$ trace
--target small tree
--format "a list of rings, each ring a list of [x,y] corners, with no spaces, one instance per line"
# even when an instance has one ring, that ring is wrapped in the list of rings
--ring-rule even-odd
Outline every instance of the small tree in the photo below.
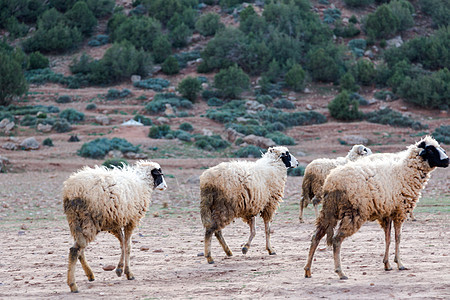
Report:
[[[388,5],[384,4],[379,6],[375,12],[368,15],[365,26],[367,31],[368,35],[377,38],[385,38],[390,36],[396,32],[398,27],[398,19],[393,14],[391,10]]]
[[[30,54],[29,59],[29,69],[33,70],[34,69],[40,69],[47,68],[49,65],[49,61],[47,57],[46,57],[38,51]]]
[[[355,79],[351,73],[350,72],[346,72],[341,78],[340,81],[340,89],[341,91],[346,90],[353,92],[357,91],[358,90],[358,86],[355,83]]]
[[[152,52],[155,64],[156,63],[160,63],[164,62],[165,59],[171,55],[171,44],[166,35],[165,35],[160,34],[153,42],[152,47],[153,52]]]
[[[22,71],[22,68],[18,62],[11,58],[11,56],[5,53],[0,50],[0,105],[8,105],[12,100],[14,96],[19,96],[26,92],[28,88],[25,78]]]
[[[193,102],[195,101],[198,95],[201,90],[201,82],[196,78],[191,77],[187,77],[180,82],[178,86],[178,90],[181,94],[184,97],[192,101]]]
[[[286,73],[285,80],[287,85],[291,87],[296,91],[299,91],[303,89],[304,85],[305,76],[305,72],[302,67],[298,64],[296,64]]]
[[[70,25],[79,29],[79,30],[83,35],[88,36],[92,34],[93,27],[97,25],[97,20],[95,16],[88,6],[85,1],[77,1],[69,11],[67,11],[65,15],[68,20]]]
[[[376,70],[373,63],[371,61],[363,60],[365,59],[359,59],[354,67],[354,72],[357,82],[363,85],[367,86],[371,85],[374,81],[376,77]]]
[[[204,36],[213,36],[220,29],[224,27],[223,23],[220,22],[220,17],[218,14],[214,13],[209,13],[204,15],[203,15],[199,18],[195,24],[195,28],[198,32]]]
[[[183,23],[182,24],[176,27],[171,31],[169,35],[172,41],[172,45],[177,48],[181,48],[187,45],[188,43],[188,39],[192,34],[192,33],[188,26]]]
[[[250,83],[250,79],[248,75],[240,68],[236,64],[226,69],[224,69],[214,76],[214,85],[220,92],[225,98],[237,98],[242,92],[244,90],[248,88]]]
[[[357,99],[351,100],[348,92],[344,90],[344,91],[337,95],[337,97],[332,100],[328,105],[329,113],[330,111],[331,116],[338,120],[349,121],[353,120],[360,119],[362,114],[358,109],[359,105]]]
[[[170,56],[166,58],[161,67],[162,68],[162,72],[168,75],[170,75],[177,74],[179,71],[180,70],[178,61],[174,56]]]

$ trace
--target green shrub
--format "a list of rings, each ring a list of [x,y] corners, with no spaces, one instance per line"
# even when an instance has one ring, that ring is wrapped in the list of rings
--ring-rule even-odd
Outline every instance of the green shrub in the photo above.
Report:
[[[109,158],[102,163],[102,166],[104,166],[108,168],[109,169],[117,168],[121,168],[130,164],[125,159],[121,158]]]
[[[59,133],[62,133],[71,131],[72,129],[71,125],[66,119],[62,118],[57,118],[59,119],[56,119],[54,124],[53,125],[52,129]]]
[[[428,128],[428,125],[424,125],[417,121],[415,121],[408,117],[404,116],[400,113],[389,108],[385,108],[365,114],[364,117],[367,121],[373,123],[386,124],[397,127],[410,127],[415,130],[425,129]]]
[[[366,40],[364,39],[354,39],[350,41],[349,40],[348,46],[352,52],[353,52],[356,57],[360,57],[363,56],[365,48],[366,48],[367,44]]]
[[[353,72],[355,76],[356,81],[360,84],[366,86],[368,86],[374,83],[376,76],[376,70],[373,63],[370,61],[363,59],[359,59],[356,63],[353,68]]]
[[[192,137],[192,135],[190,133],[183,130],[178,130],[174,132],[174,136],[178,139],[185,142],[190,142]]]
[[[333,29],[333,33],[337,36],[339,36],[345,38],[351,38],[356,36],[360,34],[361,31],[353,23],[349,21],[351,23],[347,26],[344,26],[342,23],[336,22],[335,28]],[[354,22],[357,23],[357,22],[358,21]]]
[[[359,105],[357,100],[351,100],[348,92],[344,90],[339,94],[328,104],[328,108],[331,116],[338,120],[349,121],[360,119],[362,115],[358,109]]]
[[[153,100],[145,106],[146,111],[153,114],[163,112],[166,108],[166,104],[170,104],[173,108],[180,108],[190,109],[193,107],[192,102],[186,99],[175,96],[175,94],[167,93],[169,94],[159,94],[155,95]]]
[[[218,151],[226,148],[230,146],[231,144],[227,141],[222,139],[219,135],[207,136],[199,135],[194,136],[195,140],[195,141],[194,145],[198,148],[209,151]]]
[[[34,52],[29,55],[29,65],[28,69],[43,69],[48,67],[49,65],[49,61],[47,57],[46,57],[38,51],[36,52]]]
[[[267,105],[271,104],[273,101],[273,100],[272,96],[268,95],[260,95],[256,97],[256,101],[257,101],[262,104]]]
[[[68,109],[63,110],[59,115],[60,118],[64,118],[65,119],[69,122],[72,123],[76,123],[80,122],[84,120],[84,113],[78,111],[72,108],[68,108]]]
[[[72,6],[73,7],[64,14],[67,19],[68,23],[71,27],[76,28],[85,36],[91,35],[93,29],[97,24],[97,20],[92,12],[84,1],[78,1]]]
[[[10,104],[14,96],[20,96],[25,93],[28,89],[27,83],[23,74],[21,65],[11,57],[11,55],[5,52],[1,51],[0,52],[0,106]]]
[[[296,91],[300,91],[304,88],[305,72],[301,66],[302,65],[296,64],[286,73],[285,77],[285,81],[288,86],[292,88]]]
[[[240,133],[244,134],[245,136],[253,134],[253,135],[260,136],[264,136],[269,133],[268,132],[266,127],[261,125],[257,125],[247,124],[246,125],[242,124],[238,124],[232,123],[234,124],[228,124],[227,127],[235,130]]]
[[[358,22],[358,21],[355,15],[353,15],[349,18],[349,22],[355,24],[359,23]]]
[[[108,100],[113,100],[121,98],[125,98],[131,94],[131,91],[128,89],[124,89],[121,91],[120,91],[116,89],[109,89],[107,93],[106,98]]]
[[[165,61],[171,54],[172,50],[171,48],[171,44],[167,36],[165,35],[160,35],[154,39],[152,46],[152,52],[155,64],[156,63],[161,63]]]
[[[368,15],[365,26],[368,35],[377,38],[387,38],[391,36],[396,32],[398,28],[398,24],[399,20],[393,14],[391,10],[388,5],[384,4],[379,6],[375,12]]]
[[[372,1],[374,0],[344,0],[344,2],[347,6],[354,7],[359,7],[366,6],[374,2]]]
[[[56,103],[68,103],[72,102],[72,97],[68,95],[61,95],[63,96],[59,96],[56,100]]]
[[[421,10],[426,14],[430,15],[432,18],[434,27],[436,28],[448,26],[450,23],[448,16],[450,15],[450,6],[446,0],[419,0]]]
[[[133,85],[136,87],[147,89],[152,89],[155,91],[160,91],[169,86],[170,85],[170,81],[160,78],[151,78],[143,80],[134,82]]]
[[[167,75],[173,75],[179,73],[180,68],[177,60],[174,56],[170,56],[166,58],[161,67],[162,72]]]
[[[178,85],[177,89],[183,97],[193,102],[195,102],[199,92],[201,91],[201,82],[196,78],[194,78],[189,76],[185,78],[178,84]]]
[[[212,98],[209,98],[207,102],[208,106],[220,106],[224,105],[224,101],[221,100],[215,97],[210,97]]]
[[[214,80],[214,85],[220,92],[223,97],[228,98],[238,98],[241,93],[249,87],[250,83],[250,79],[248,75],[241,69],[235,65],[225,69],[221,70],[215,75]]]
[[[53,147],[54,146],[53,142],[51,138],[47,138],[43,140],[42,144],[45,146]]]
[[[285,130],[286,128],[286,127],[283,123],[279,122],[272,122],[274,123],[269,123],[265,125],[266,128],[268,132],[280,131],[280,132]]]
[[[398,20],[398,29],[399,31],[403,31],[408,29],[414,26],[414,20],[412,16],[412,15],[415,11],[414,7],[409,1],[403,0],[393,0],[395,1],[391,1],[388,5],[394,17],[395,16]]]
[[[395,94],[390,91],[382,90],[384,91],[378,91],[374,93],[374,97],[379,100],[387,100],[388,97],[393,100],[399,99],[398,98]]]
[[[124,139],[118,138],[113,138],[110,140],[106,138],[99,138],[87,143],[83,144],[79,151],[78,150],[78,155],[83,157],[87,157],[96,159],[103,158],[109,151],[114,150],[118,150],[123,153],[130,152],[140,152],[140,146],[135,146],[130,143]]]
[[[192,35],[192,31],[191,30],[186,24],[182,23],[174,28],[169,34],[169,36],[172,42],[172,46],[177,48],[181,48],[186,46],[188,44],[188,40],[191,35]]]
[[[220,16],[218,14],[214,13],[206,13],[208,14],[201,15],[195,24],[195,28],[201,35],[206,36],[211,36],[215,35],[217,31],[224,27],[220,20]]]
[[[36,116],[30,115],[25,115],[20,121],[20,125],[23,126],[27,126],[34,127],[36,124],[36,120],[37,120]]]
[[[88,45],[92,47],[96,47],[104,45],[108,43],[109,43],[109,37],[108,35],[100,34],[98,35],[97,35],[88,42]]]
[[[329,82],[333,82],[337,81],[340,77],[341,71],[338,61],[342,61],[340,57],[341,57],[340,50],[334,47],[329,47],[326,49],[320,47],[310,51],[307,56],[307,61],[306,65],[313,79],[318,81]]]
[[[341,77],[340,82],[340,91],[347,90],[351,92],[354,92],[358,90],[359,88],[356,84],[355,78],[353,76],[350,72],[347,72]]]
[[[274,108],[270,108],[263,111],[258,112],[257,116],[261,119],[269,123],[281,122],[283,124],[288,127],[293,126],[297,126],[317,124],[325,123],[327,118],[323,115],[314,111],[304,112],[298,112],[286,113],[278,109]]]
[[[261,157],[262,153],[266,152],[265,151],[265,150],[259,147],[252,145],[247,145],[249,146],[242,147],[233,153],[234,158],[235,157],[244,158],[257,158]]]
[[[450,126],[448,125],[443,125],[437,128],[436,128],[432,134],[433,137],[440,143],[447,144],[445,145],[450,145]]]
[[[288,176],[304,176],[305,168],[306,167],[300,166],[299,166],[295,168],[289,168],[287,171]]]
[[[95,110],[97,107],[98,106],[94,103],[91,103],[87,104],[85,109],[88,110]]]
[[[278,100],[274,102],[273,106],[277,108],[294,109],[295,109],[295,104],[293,102],[283,98],[283,99]]]
[[[286,135],[278,131],[276,131],[266,135],[265,137],[272,139],[277,145],[295,145],[295,141],[293,138]]]
[[[185,131],[189,132],[193,131],[194,128],[193,127],[190,123],[185,122],[185,123],[180,124],[179,129]]]
[[[138,114],[134,116],[133,120],[137,121],[141,123],[145,126],[152,126],[153,124],[152,120],[151,119],[146,117],[143,115]]]
[[[171,131],[170,126],[166,124],[162,124],[164,125],[155,125],[151,127],[148,135],[150,138],[159,139],[165,138],[167,134],[169,134]]]
[[[341,15],[342,14],[340,10],[336,8],[328,8],[323,11],[323,19],[324,23],[331,24],[333,24],[335,21],[340,19]]]

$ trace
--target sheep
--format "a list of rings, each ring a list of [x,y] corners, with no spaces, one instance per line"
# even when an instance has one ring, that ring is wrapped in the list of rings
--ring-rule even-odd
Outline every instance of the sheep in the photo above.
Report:
[[[200,206],[202,223],[205,228],[205,237],[204,242],[205,250],[204,254],[209,264],[214,263],[211,253],[211,238],[214,233],[228,257],[233,255],[222,235],[222,229],[239,217],[250,226],[250,237],[242,249],[243,254],[247,253],[255,234],[255,227],[256,217],[259,213],[265,222],[266,249],[271,256],[276,254],[270,243],[270,222],[283,197],[287,173],[285,169],[298,166],[296,158],[290,154],[285,146],[272,147],[256,161],[238,161],[224,162],[205,171],[200,177],[201,202]]]
[[[400,152],[397,158],[393,159],[393,155],[389,154],[385,158],[374,159],[370,156],[334,169],[326,179],[323,188],[323,207],[316,223],[316,229],[312,239],[307,262],[304,268],[306,278],[311,277],[311,264],[316,249],[323,236],[327,233],[327,244],[333,246],[335,271],[341,279],[348,279],[342,270],[340,258],[340,250],[343,239],[355,233],[365,222],[377,220],[385,232],[385,254],[383,260],[385,271],[392,270],[388,259],[392,222],[394,227],[395,237],[395,260],[399,270],[406,270],[400,259],[399,249],[402,224],[406,219],[408,214],[415,206],[421,195],[421,191],[425,186],[430,177],[430,173],[437,167],[448,168],[449,158],[445,152],[432,137],[427,136],[415,144],[409,146],[406,151]],[[339,222],[339,226],[335,234],[334,229]]]
[[[300,202],[300,212],[299,217],[300,223],[304,223],[303,216],[303,211],[312,201],[315,211],[315,219],[318,215],[318,206],[321,201],[320,191],[327,176],[332,169],[345,164],[351,161],[355,161],[358,159],[372,154],[372,150],[362,145],[354,145],[348,153],[346,157],[339,157],[335,159],[322,158],[314,160],[310,163],[306,167],[302,183],[302,196]]]
[[[116,269],[116,275],[121,277],[123,270],[128,280],[133,280],[134,276],[130,269],[131,236],[134,228],[139,224],[140,219],[144,217],[151,200],[153,189],[165,190],[167,186],[159,164],[149,161],[139,161],[133,166],[124,166],[120,168],[107,169],[106,167],[99,167],[91,168],[87,166],[71,175],[63,184],[63,204],[70,230],[75,242],[70,249],[67,280],[71,292],[79,292],[75,279],[75,272],[76,262],[78,258],[89,281],[94,281],[94,275],[86,260],[84,251],[88,244],[95,239],[96,235],[102,231],[107,231],[117,237],[120,242],[121,250],[121,257]]]

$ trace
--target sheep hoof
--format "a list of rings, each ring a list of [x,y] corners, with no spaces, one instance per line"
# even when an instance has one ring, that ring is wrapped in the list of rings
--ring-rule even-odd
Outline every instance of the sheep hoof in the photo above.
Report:
[[[305,278],[311,278],[311,273],[310,269],[306,269],[308,270],[305,270]]]
[[[93,277],[89,278],[88,277],[88,281],[94,281],[96,279]]]
[[[248,252],[248,248],[247,247],[243,247],[242,249],[242,253],[245,254]]]
[[[301,217],[299,220],[300,223],[304,223],[304,221]]]
[[[130,280],[134,280],[135,278],[135,277],[131,275],[132,276],[127,276],[127,279]]]
[[[78,293],[78,288],[76,284],[77,283],[72,283],[74,284],[70,284],[69,286],[71,290],[72,293]]]
[[[122,277],[121,276],[123,272],[124,271],[120,268],[117,268],[116,271],[115,271],[118,277]]]
[[[341,277],[340,275],[340,280],[346,280],[349,278],[347,276],[343,275]]]
[[[212,260],[208,260],[208,264],[213,264],[216,263]]]
[[[407,270],[409,269],[403,266],[401,266],[398,268],[401,272],[403,270]]]
[[[387,267],[389,268],[385,268],[385,271],[391,271],[392,269],[392,267]]]
[[[276,252],[274,251],[269,251],[269,255],[276,255]]]

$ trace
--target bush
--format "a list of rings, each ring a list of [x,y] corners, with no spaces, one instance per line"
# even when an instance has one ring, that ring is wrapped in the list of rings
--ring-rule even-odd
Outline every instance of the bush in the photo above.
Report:
[[[188,26],[183,23],[175,27],[169,34],[169,36],[172,42],[172,46],[179,48],[185,47],[188,43],[188,39],[192,34],[192,32]]]
[[[250,83],[250,79],[248,75],[240,68],[235,65],[226,69],[220,70],[218,74],[215,75],[214,80],[214,85],[220,92],[223,97],[228,98],[238,98],[241,93],[249,87]]]
[[[341,77],[340,82],[340,91],[347,90],[351,92],[354,92],[358,90],[359,88],[356,84],[355,78],[353,76],[350,72],[347,72]]]
[[[304,88],[305,72],[302,67],[298,64],[296,64],[286,73],[285,77],[285,81],[288,86],[292,88],[296,91],[300,91]]]
[[[28,89],[27,83],[23,74],[21,65],[13,59],[9,54],[4,52],[0,50],[0,106],[10,104],[14,96],[19,96],[25,93]]]
[[[242,147],[238,150],[233,153],[234,158],[235,157],[244,158],[257,158],[261,157],[262,153],[264,153],[265,150],[259,147],[252,145],[247,145],[249,146]]]
[[[28,69],[32,69],[30,70],[37,69],[43,69],[48,67],[49,66],[49,62],[48,58],[44,56],[44,55],[37,51],[38,52],[34,52],[29,55],[29,65]]]
[[[143,80],[134,82],[133,85],[136,87],[147,89],[152,89],[155,91],[160,91],[170,85],[170,81],[160,78],[150,78]]]
[[[84,120],[84,113],[78,111],[72,108],[70,108],[63,110],[59,115],[59,117],[65,119],[69,122],[71,123],[75,123],[80,122]]]
[[[185,78],[178,84],[177,91],[184,97],[193,102],[195,102],[196,99],[198,94],[201,90],[201,82],[196,78],[194,78],[189,76]]]
[[[133,120],[137,121],[141,123],[145,126],[152,126],[153,124],[153,123],[150,118],[148,118],[143,115],[138,114],[134,116]]]
[[[262,104],[267,105],[271,104],[273,101],[273,100],[272,96],[268,95],[260,95],[256,97],[256,101],[257,101]]]
[[[152,52],[155,64],[156,63],[161,63],[165,61],[171,54],[172,50],[171,48],[171,44],[166,35],[160,35],[154,39],[152,46]]]
[[[359,7],[366,6],[374,2],[372,1],[374,0],[344,0],[344,1],[347,6],[354,7]]]
[[[178,73],[180,69],[179,66],[177,59],[173,56],[170,56],[166,58],[161,67],[162,72],[167,75],[173,75]]]
[[[78,150],[78,155],[85,157],[97,159],[102,158],[110,151],[114,150],[118,150],[123,153],[130,152],[136,152],[134,153],[140,152],[139,146],[135,146],[130,143],[124,139],[118,138],[112,138],[110,141],[106,138],[99,138],[87,143],[83,144],[79,151]]]
[[[344,26],[343,24],[338,22],[333,30],[333,33],[337,36],[339,36],[345,38],[351,38],[356,36],[360,34],[361,31],[351,22],[349,20],[350,24],[348,26]],[[358,21],[354,22],[357,23],[357,22]]]
[[[198,135],[194,137],[195,141],[194,145],[198,148],[209,151],[218,151],[226,148],[230,146],[231,145],[228,141],[224,140],[218,135],[208,136]]]
[[[450,15],[450,7],[446,0],[419,0],[420,7],[423,12],[431,16],[433,21],[433,24],[435,28],[448,26],[450,23],[448,16]]]
[[[174,132],[174,136],[178,139],[185,142],[190,142],[192,137],[192,135],[190,133],[183,130],[178,130]]]
[[[288,176],[304,176],[305,168],[306,167],[300,166],[299,166],[295,168],[289,168],[287,171]]]
[[[356,81],[360,84],[366,86],[368,86],[374,83],[376,76],[376,70],[373,63],[370,61],[363,59],[359,59],[353,68],[353,72],[355,76]]]
[[[365,26],[368,35],[377,38],[387,38],[393,35],[397,31],[398,27],[398,20],[393,14],[391,10],[388,5],[384,4],[379,6],[375,12],[368,15]]]
[[[409,1],[403,0],[393,0],[395,1],[391,1],[388,5],[391,10],[393,15],[398,19],[398,29],[399,31],[403,31],[408,29],[414,26],[414,20],[412,16],[415,10],[414,11],[414,7]]]
[[[56,100],[56,102],[61,104],[64,103],[68,103],[72,102],[72,100],[71,96],[67,95],[61,95],[63,96],[59,96]]]
[[[277,145],[295,145],[295,141],[293,138],[286,135],[278,131],[276,131],[266,135],[265,137],[272,139]]]
[[[43,140],[42,144],[45,146],[53,147],[54,146],[53,142],[51,138],[47,138]]]
[[[62,118],[57,118],[59,119],[56,119],[54,124],[53,125],[52,129],[59,133],[61,133],[68,132],[72,130],[71,125],[66,119]]]
[[[85,109],[89,111],[91,110],[95,110],[97,107],[95,103],[91,103],[87,104]]]
[[[113,100],[121,98],[125,98],[131,94],[131,91],[128,89],[124,89],[121,91],[120,91],[116,89],[109,89],[107,93],[106,98],[108,100]]]
[[[408,117],[404,116],[400,113],[390,109],[391,108],[385,108],[365,114],[364,117],[367,121],[373,123],[386,124],[397,127],[410,127],[415,130],[425,129],[428,128],[428,125],[424,125],[417,121],[415,121]]]
[[[340,67],[337,62],[337,60],[340,60],[340,56],[339,51],[333,54],[333,47],[326,49],[321,47],[316,49],[309,52],[307,56],[307,61],[306,65],[313,79],[318,81],[329,82],[333,82],[337,81],[340,77],[341,72]]]
[[[295,109],[295,104],[293,102],[283,98],[283,99],[278,100],[274,102],[273,106],[277,108],[294,109]]]
[[[437,128],[436,128],[432,135],[439,143],[444,143],[442,144],[450,145],[450,126],[447,126],[443,125]]]
[[[224,105],[224,101],[221,100],[215,97],[210,97],[212,98],[209,98],[207,102],[208,106],[220,106]]]
[[[85,36],[91,35],[93,29],[97,24],[97,20],[92,12],[84,1],[78,1],[72,6],[73,7],[64,14],[67,19],[68,23],[71,27],[76,28]]]
[[[323,11],[323,19],[324,23],[331,24],[332,24],[337,20],[339,20],[341,16],[341,12],[339,9],[335,8],[328,8]]]
[[[124,18],[114,16],[108,24],[108,28],[111,33],[111,37],[114,42],[120,42],[127,41],[133,45],[137,49],[142,49],[146,51],[151,51],[153,48],[153,43],[158,37],[162,35],[161,23],[152,18],[146,17],[135,16]]]
[[[179,98],[173,94],[167,93],[169,94],[157,94],[152,101],[145,106],[146,111],[150,113],[156,113],[163,112],[166,108],[166,104],[170,104],[173,108],[177,108],[179,107],[183,108],[190,109],[193,107],[192,102],[186,99],[180,98]]]
[[[171,131],[170,126],[166,124],[162,124],[164,125],[155,125],[151,127],[148,135],[150,138],[159,139],[165,138],[167,134],[169,134]]]
[[[190,123],[185,122],[185,123],[180,124],[179,129],[185,131],[189,132],[193,131],[194,128],[193,127]]]
[[[351,100],[348,92],[344,90],[328,104],[328,108],[331,116],[338,120],[349,121],[360,119],[362,115],[358,109],[359,105],[357,100]]]
[[[350,41],[349,40],[348,46],[352,52],[353,52],[356,57],[360,57],[363,56],[365,48],[366,48],[367,44],[366,40],[364,39],[354,39]]]
[[[215,35],[217,31],[224,27],[220,20],[220,16],[218,14],[214,13],[209,13],[201,15],[195,24],[195,28],[201,35],[206,36],[211,36]]]
[[[112,169],[116,167],[119,168],[129,165],[129,164],[126,159],[120,158],[110,158],[108,159],[102,163],[102,166],[104,166],[108,168],[108,169]]]
[[[258,112],[257,116],[261,119],[269,123],[281,122],[283,124],[288,127],[293,126],[297,126],[317,124],[325,123],[327,118],[323,115],[314,111],[304,112],[298,112],[286,113],[278,109],[274,108],[270,108],[263,111]]]
[[[390,91],[386,91],[385,90],[381,91],[378,91],[374,93],[374,97],[379,100],[387,100],[388,96],[391,100],[395,100],[399,98],[396,95]]]
[[[109,37],[108,35],[100,34],[98,35],[97,35],[92,39],[88,42],[88,45],[92,47],[96,47],[104,45],[108,43],[109,43]]]

